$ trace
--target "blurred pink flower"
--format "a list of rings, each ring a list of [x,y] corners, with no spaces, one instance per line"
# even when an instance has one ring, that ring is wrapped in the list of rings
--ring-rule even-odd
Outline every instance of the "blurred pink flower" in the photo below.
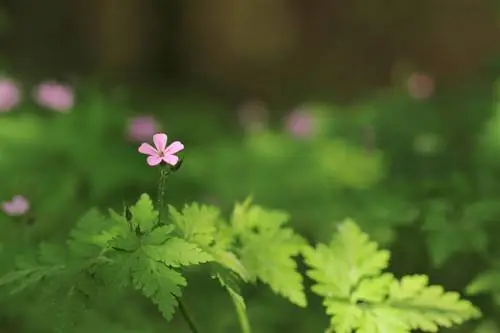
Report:
[[[53,81],[47,81],[42,83],[35,87],[34,93],[34,97],[38,104],[44,107],[60,112],[68,112],[74,103],[74,95],[73,90],[70,86],[66,85]]]
[[[19,195],[17,195],[13,197],[11,201],[7,201],[2,203],[2,209],[7,215],[14,216],[18,216],[23,215],[27,213],[30,207],[29,201],[24,197]]]
[[[287,116],[285,120],[285,124],[287,131],[291,133],[293,136],[302,138],[310,136],[314,130],[314,117],[310,113],[305,111],[301,109],[296,109],[298,110],[293,111]]]
[[[20,92],[17,86],[14,81],[8,78],[0,78],[0,112],[9,112],[19,103],[20,99]]]
[[[267,107],[263,102],[256,100],[250,100],[243,103],[238,109],[238,116],[240,124],[248,131],[252,132],[262,130],[265,126],[268,120],[269,113]]]
[[[179,161],[179,157],[173,154],[178,153],[184,149],[184,145],[179,141],[175,141],[168,146],[167,147],[168,138],[167,134],[163,133],[158,133],[153,136],[154,147],[147,143],[142,143],[138,149],[139,152],[146,155],[150,155],[147,158],[147,164],[151,166],[155,166],[163,162],[164,162],[174,167]]]
[[[434,78],[426,74],[422,73],[413,73],[408,79],[407,84],[407,88],[409,93],[412,98],[419,100],[423,100],[428,98],[432,96],[434,92],[435,88],[435,83]]]
[[[159,131],[159,125],[156,121],[153,116],[139,116],[129,119],[127,127],[127,134],[129,138],[135,141],[142,141],[147,140],[153,136],[153,135]]]

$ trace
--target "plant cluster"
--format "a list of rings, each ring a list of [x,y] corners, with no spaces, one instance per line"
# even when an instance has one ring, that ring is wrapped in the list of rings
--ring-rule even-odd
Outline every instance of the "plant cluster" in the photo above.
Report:
[[[273,292],[300,307],[307,307],[307,298],[302,276],[297,267],[297,256],[302,255],[308,268],[307,274],[314,283],[311,290],[323,298],[327,315],[331,318],[327,332],[345,333],[356,332],[387,332],[402,333],[417,329],[434,333],[440,326],[449,327],[480,316],[479,310],[455,292],[445,292],[441,286],[428,285],[428,277],[424,275],[408,275],[399,279],[384,271],[388,266],[389,252],[381,249],[350,219],[338,225],[338,229],[329,243],[312,246],[287,225],[290,216],[281,211],[264,209],[248,200],[235,206],[229,220],[225,220],[217,207],[195,203],[186,205],[181,210],[168,206],[168,218],[162,217],[165,181],[169,173],[177,171],[180,158],[175,154],[185,147],[177,141],[168,146],[166,133],[154,134],[155,147],[143,143],[138,151],[148,155],[147,161],[150,166],[161,166],[157,208],[148,194],[142,194],[137,202],[120,213],[111,210],[106,215],[93,208],[79,220],[64,244],[41,243],[35,256],[23,257],[15,261],[15,269],[0,277],[0,287],[5,287],[13,294],[43,290],[45,301],[49,299],[70,311],[61,321],[55,321],[52,328],[66,332],[78,331],[90,316],[97,316],[100,295],[114,292],[118,294],[137,291],[153,302],[166,320],[171,320],[178,307],[193,333],[202,331],[193,321],[182,301],[182,290],[188,283],[187,277],[193,268],[203,269],[228,292],[234,303],[242,331],[246,333],[251,331],[250,322],[246,315],[244,298],[239,294],[239,284],[261,282],[269,286]],[[8,251],[8,242],[2,250]]]

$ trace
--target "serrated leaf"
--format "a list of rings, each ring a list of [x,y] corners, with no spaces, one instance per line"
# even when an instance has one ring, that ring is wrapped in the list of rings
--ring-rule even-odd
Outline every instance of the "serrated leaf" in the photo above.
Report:
[[[152,300],[157,306],[166,320],[171,320],[178,304],[177,297],[181,297],[181,288],[188,284],[181,274],[169,268],[163,264],[149,260],[145,257],[141,257],[133,271],[132,276],[134,285],[137,289],[141,290],[144,295]]]
[[[427,276],[421,275],[404,276],[400,282],[394,281],[389,291],[387,304],[399,310],[398,317],[405,321],[411,329],[418,329],[429,332],[433,332],[437,330],[439,326],[449,327],[455,324],[459,324],[467,320],[479,317],[481,312],[466,300],[461,300],[459,294],[455,292],[445,292],[441,286],[429,286]]]
[[[159,227],[158,227],[153,230],[148,234],[143,237],[143,243],[149,245],[160,245],[164,243],[171,235],[175,228],[173,225],[163,225]]]
[[[288,215],[280,211],[266,210],[260,207],[251,205],[249,198],[245,203],[236,205],[231,222],[241,242],[241,246],[237,252],[251,279],[258,279],[269,285],[274,292],[286,298],[298,306],[305,307],[307,303],[302,284],[303,278],[297,270],[297,264],[293,257],[299,255],[306,241],[294,233],[291,229],[281,227],[287,221]],[[274,255],[269,256],[270,252]]]
[[[96,209],[91,209],[82,217],[78,221],[75,227],[70,234],[70,239],[68,243],[70,249],[73,253],[83,257],[90,257],[95,255],[101,250],[110,247],[110,243],[114,238],[127,233],[129,228],[125,220],[121,220],[120,216],[113,211],[110,211],[111,218],[108,218],[102,214]]]
[[[152,201],[148,194],[142,194],[136,204],[130,207],[130,212],[132,216],[132,223],[137,227],[143,232],[146,233],[153,229],[153,228],[158,222],[158,213],[155,209]]]
[[[386,273],[376,277],[369,279],[365,279],[360,282],[358,286],[352,294],[351,300],[355,302],[361,301],[366,302],[373,302],[378,303],[383,301],[387,294],[390,287],[394,280],[394,275]]]
[[[313,269],[308,271],[308,275],[319,283],[313,287],[313,291],[323,296],[327,296],[331,293],[344,297],[348,297],[353,287],[359,283],[363,278],[379,275],[383,269],[387,267],[389,259],[389,252],[385,250],[379,250],[376,243],[370,241],[367,234],[363,233],[352,220],[348,219],[339,225],[337,233],[328,247],[321,244],[316,247],[316,249],[308,248],[304,249],[305,262]]]
[[[315,248],[305,248],[304,253],[306,262],[312,269],[307,273],[316,283],[312,288],[313,292],[323,296],[327,314],[331,315],[331,325],[328,332],[361,333],[410,333],[414,328],[427,332],[435,332],[439,326],[449,327],[479,316],[479,310],[468,301],[460,299],[460,294],[453,292],[445,292],[441,286],[429,286],[427,276],[423,275],[404,276],[399,282],[390,274],[381,272],[387,265],[389,256],[388,252],[379,249],[350,219],[341,224],[330,246],[320,244]]]
[[[174,237],[159,245],[143,245],[142,247],[147,256],[153,260],[161,262],[171,267],[177,267],[193,265],[209,262],[213,260],[213,257],[194,244],[187,242],[180,238]]]
[[[197,244],[203,247],[207,247],[213,244],[216,231],[216,225],[220,218],[220,213],[219,209],[213,206],[203,205],[193,203],[184,207],[181,212],[177,211],[174,207],[170,206],[168,208],[172,220],[182,233],[185,239],[189,241]]]

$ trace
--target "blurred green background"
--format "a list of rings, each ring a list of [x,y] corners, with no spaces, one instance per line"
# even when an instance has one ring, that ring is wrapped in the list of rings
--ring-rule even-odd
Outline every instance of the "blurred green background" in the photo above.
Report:
[[[500,244],[500,178],[500,93],[499,14],[496,2],[466,0],[354,1],[315,0],[303,1],[223,0],[201,1],[160,0],[0,1],[0,74],[0,201],[6,201],[19,194],[30,200],[30,210],[19,218],[0,214],[0,240],[12,249],[0,252],[0,271],[10,270],[15,247],[19,254],[31,251],[39,241],[64,239],[78,217],[91,206],[117,208],[135,201],[140,192],[156,193],[158,173],[136,149],[159,129],[185,144],[184,165],[167,184],[167,202],[177,207],[192,201],[215,203],[227,211],[251,194],[257,204],[290,212],[293,227],[312,242],[328,241],[338,222],[350,216],[377,241],[393,251],[391,270],[397,274],[428,273],[432,282],[462,292],[483,272],[499,272],[470,297],[484,311],[484,319],[452,330],[456,332],[495,333],[500,322]],[[306,310],[298,309],[259,286],[243,289],[255,333],[294,332],[323,332],[328,320],[318,299],[310,294],[311,306]],[[102,308],[79,320],[77,326],[62,332],[188,332],[181,319],[167,325],[147,301],[132,297],[126,305],[106,294]],[[215,284],[195,275],[186,292],[186,300],[204,332],[238,332],[237,319],[229,299]],[[61,314],[38,299],[1,297],[0,310],[0,333],[53,332]],[[65,86],[49,86],[43,95],[38,84],[54,81]]]

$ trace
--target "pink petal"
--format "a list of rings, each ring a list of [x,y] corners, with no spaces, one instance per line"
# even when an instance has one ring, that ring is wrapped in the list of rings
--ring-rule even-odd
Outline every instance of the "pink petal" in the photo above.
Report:
[[[175,141],[168,146],[165,151],[166,154],[174,154],[184,149],[184,145],[180,142],[179,141]]]
[[[163,157],[163,161],[167,162],[165,163],[172,165],[170,166],[174,166],[178,163],[179,159],[180,158],[174,155],[166,155]]]
[[[11,216],[16,216],[23,215],[29,211],[30,205],[28,200],[22,196],[17,195],[15,196],[11,199],[13,200],[2,203],[2,208],[6,214],[10,215]]]
[[[155,166],[161,163],[162,159],[161,157],[157,156],[148,156],[147,159],[147,164],[151,166]]]
[[[164,152],[167,145],[168,136],[164,133],[158,133],[153,136],[153,139],[155,146],[159,152]]]
[[[140,153],[148,155],[155,155],[157,154],[157,150],[149,144],[147,143],[143,143],[139,146],[138,150]]]

